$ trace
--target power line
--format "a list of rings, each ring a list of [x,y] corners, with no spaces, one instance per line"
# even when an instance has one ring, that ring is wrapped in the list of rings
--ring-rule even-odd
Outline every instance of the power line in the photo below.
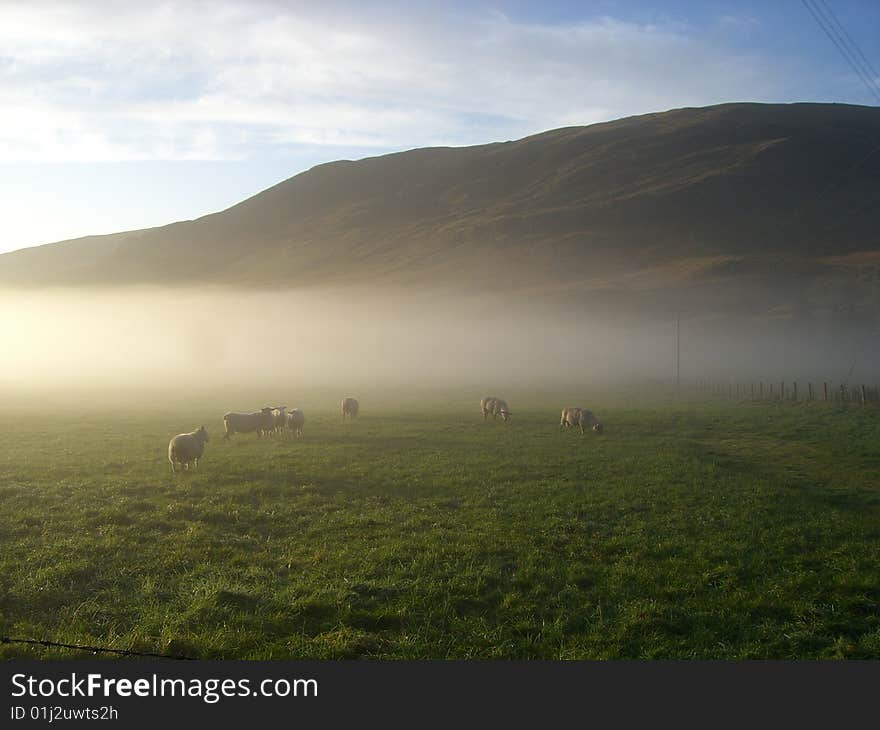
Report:
[[[871,78],[873,86],[876,88],[880,77],[869,60],[865,56],[858,44],[850,35],[831,8],[825,0],[820,0],[828,14],[840,32],[856,52],[861,60],[863,68]]]
[[[851,38],[828,6],[826,4],[827,11],[833,20],[829,19],[819,4],[819,0],[801,0],[803,4],[811,14],[825,34],[832,42],[849,65],[862,81],[876,100],[880,103],[880,89],[873,80],[873,68],[868,62],[867,71],[860,61],[859,57],[867,61],[857,44]],[[837,30],[837,25],[842,30],[846,38]],[[846,43],[848,38],[851,43]]]
[[[880,87],[878,83],[879,75],[858,44],[847,31],[826,0],[802,0],[802,3],[807,9],[850,66],[860,78],[874,98],[880,101]],[[869,333],[864,342],[856,348],[851,364],[842,386],[846,388],[856,366],[862,348],[873,333]],[[880,149],[880,143],[870,149],[866,156],[856,162],[842,177],[860,166]],[[819,197],[827,193],[826,188]]]
[[[877,77],[873,67],[850,36],[824,0],[812,0],[813,5],[807,0],[801,0],[803,4],[813,16],[817,23],[863,81],[874,96],[880,101],[880,92],[867,74],[861,73],[841,44],[845,42],[839,34],[832,32],[834,26],[829,26],[824,14],[820,15],[814,9],[814,5],[818,10],[817,2],[822,2],[828,13],[840,29],[846,36],[864,62],[870,73]],[[787,228],[791,227],[819,202],[835,189],[841,186],[846,178],[866,162],[880,150],[880,143],[871,136],[870,140],[871,146],[863,157],[858,158],[854,163],[835,178],[828,181],[824,187],[813,195],[811,199],[803,203],[787,218],[779,221],[777,230],[777,234]]]
[[[880,99],[880,91],[874,81],[870,70],[865,68],[857,56],[864,58],[864,55],[845,30],[840,22],[823,0],[812,0],[812,6],[808,5],[815,18],[826,34],[832,41],[875,98]],[[840,31],[846,34],[852,43],[847,43],[847,39],[842,35]],[[822,1],[825,9],[818,3]]]

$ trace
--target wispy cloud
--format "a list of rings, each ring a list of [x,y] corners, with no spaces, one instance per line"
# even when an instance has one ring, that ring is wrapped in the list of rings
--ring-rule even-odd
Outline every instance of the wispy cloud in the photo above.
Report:
[[[558,126],[589,123],[633,113],[737,99],[777,99],[787,80],[771,72],[765,59],[708,41],[693,27],[640,24],[607,18],[567,25],[525,23],[493,11],[384,14],[367,5],[327,8],[227,0],[219,3],[3,3],[0,12],[0,162],[138,160],[241,159],[267,149],[279,151],[305,144],[387,149],[436,144],[465,144],[515,137]]]

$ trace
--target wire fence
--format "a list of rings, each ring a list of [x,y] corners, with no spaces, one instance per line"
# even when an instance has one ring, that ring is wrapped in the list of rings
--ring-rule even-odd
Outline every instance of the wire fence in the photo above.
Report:
[[[682,383],[682,389],[694,395],[709,398],[719,398],[738,401],[808,403],[813,402],[837,403],[866,405],[880,405],[880,386],[863,384],[853,385],[823,381],[765,381],[761,380],[747,381],[719,381],[704,379],[699,379],[688,383]]]
[[[61,648],[88,652],[93,654],[104,653],[132,657],[143,657],[179,660],[194,660],[195,658],[182,655],[177,655],[147,652],[141,652],[125,649],[118,649],[107,647],[63,643],[46,640],[38,640],[1,636],[0,644],[13,644],[36,645],[51,648]]]

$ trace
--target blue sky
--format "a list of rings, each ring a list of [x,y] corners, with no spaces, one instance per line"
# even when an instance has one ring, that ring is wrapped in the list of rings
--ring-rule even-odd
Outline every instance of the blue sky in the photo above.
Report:
[[[170,2],[19,2],[6,0],[0,12],[0,251],[84,235],[159,225],[220,210],[316,164],[340,158],[352,159],[428,145],[465,145],[517,138],[555,127],[596,122],[639,113],[729,101],[877,103],[798,0],[706,2],[405,2],[315,3],[245,0]],[[880,1],[826,0],[875,68],[880,68]]]

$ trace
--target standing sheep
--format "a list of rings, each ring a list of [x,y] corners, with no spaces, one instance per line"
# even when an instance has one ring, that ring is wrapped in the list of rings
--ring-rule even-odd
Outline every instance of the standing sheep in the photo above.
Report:
[[[344,397],[341,403],[341,409],[343,421],[347,415],[352,419],[353,419],[359,414],[359,404],[357,400],[351,397]]]
[[[291,433],[297,438],[302,436],[303,428],[305,420],[303,411],[298,408],[296,408],[287,412],[287,426]]]
[[[272,409],[273,425],[273,433],[278,434],[282,433],[287,423],[287,406],[277,406]]]
[[[183,469],[187,470],[191,462],[197,469],[198,461],[204,453],[205,445],[209,439],[208,434],[204,426],[200,426],[196,431],[177,435],[170,440],[168,448],[168,457],[171,464],[172,472],[177,472],[176,464],[181,464]]]
[[[231,436],[237,433],[243,433],[256,432],[258,437],[269,434],[275,427],[275,418],[270,407],[264,407],[259,411],[251,413],[226,413],[223,418],[225,431],[223,440],[229,440]]]

